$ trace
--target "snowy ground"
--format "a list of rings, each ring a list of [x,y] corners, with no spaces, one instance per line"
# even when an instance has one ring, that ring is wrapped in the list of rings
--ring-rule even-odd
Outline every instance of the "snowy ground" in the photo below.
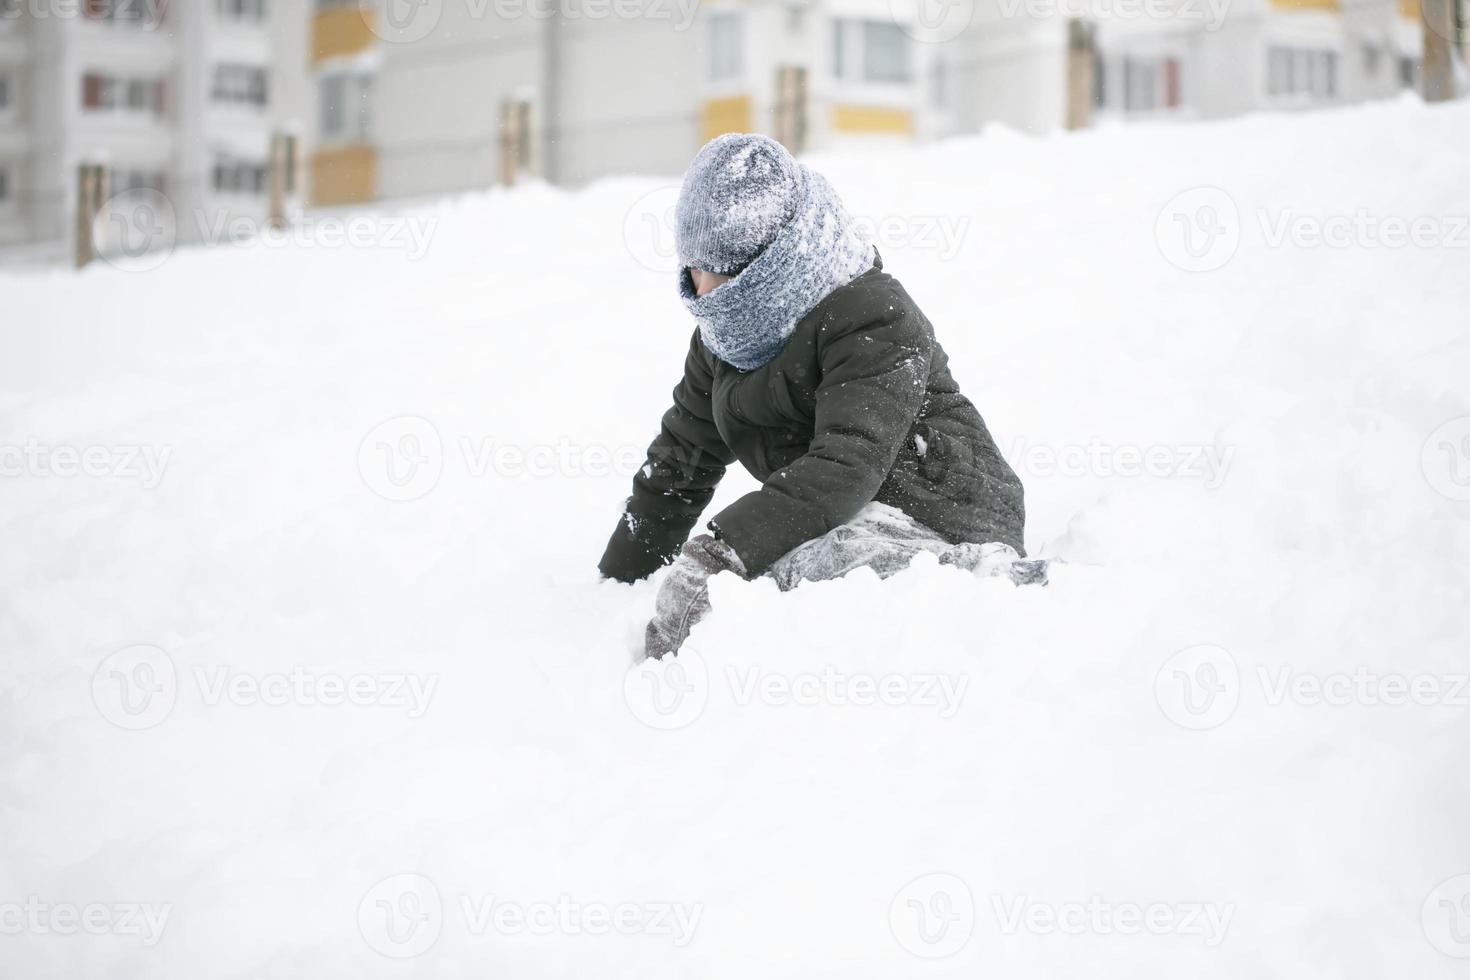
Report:
[[[956,371],[1028,486],[1030,550],[1064,559],[1048,589],[1018,589],[926,563],[883,584],[866,574],[781,595],[766,582],[716,581],[715,610],[677,667],[628,672],[656,585],[599,584],[593,568],[677,374],[690,327],[671,287],[666,180],[612,180],[575,194],[528,187],[379,216],[345,247],[321,224],[289,246],[179,250],[157,269],[111,268],[0,277],[0,976],[8,978],[930,977],[1461,978],[1470,956],[1470,624],[1470,230],[1470,107],[1406,103],[1191,127],[1138,127],[1035,142],[1006,132],[925,148],[815,161],[877,232],[888,264],[934,321]],[[721,501],[753,486],[733,473]]]

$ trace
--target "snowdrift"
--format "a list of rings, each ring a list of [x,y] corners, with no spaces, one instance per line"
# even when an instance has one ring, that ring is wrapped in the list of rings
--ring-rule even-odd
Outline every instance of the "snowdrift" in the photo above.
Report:
[[[1470,340],[1469,105],[1430,109],[1409,101],[1357,110],[1030,140],[1004,131],[936,146],[813,160],[874,230],[887,264],[933,320],[957,374],[1027,485],[1030,552],[1059,559],[1048,588],[1017,588],[924,561],[885,583],[866,573],[781,594],[769,583],[716,579],[713,614],[674,664],[632,666],[656,585],[599,583],[593,568],[678,373],[690,326],[674,295],[668,217],[676,181],[630,177],[567,193],[538,186],[374,213],[345,239],[318,225],[290,241],[176,251],[166,259],[0,278],[0,528],[0,975],[43,978],[927,977],[1454,978],[1470,955],[1470,645]],[[753,486],[732,472],[716,507]]]

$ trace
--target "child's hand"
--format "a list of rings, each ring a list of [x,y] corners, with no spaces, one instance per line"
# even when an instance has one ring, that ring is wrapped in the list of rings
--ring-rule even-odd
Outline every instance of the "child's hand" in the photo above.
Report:
[[[710,610],[707,582],[710,577],[723,571],[732,571],[745,578],[745,566],[731,547],[709,535],[699,535],[687,542],[672,566],[658,593],[655,616],[647,627],[645,635],[645,655],[656,659],[678,651],[692,629]]]

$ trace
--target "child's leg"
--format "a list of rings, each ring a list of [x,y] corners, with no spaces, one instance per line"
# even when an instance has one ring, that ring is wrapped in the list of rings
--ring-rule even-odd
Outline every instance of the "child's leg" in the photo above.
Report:
[[[939,557],[941,563],[954,565],[983,576],[1007,574],[1016,584],[1046,583],[1046,561],[1022,561],[1014,549],[1001,543],[951,545],[939,535],[893,507],[876,503],[868,505],[851,521],[818,538],[798,546],[775,563],[768,572],[784,592],[804,581],[824,581],[841,577],[859,567],[870,567],[883,579],[907,568],[918,553],[927,551]]]
[[[875,503],[867,506],[851,521],[834,529],[822,537],[804,543],[777,560],[768,573],[783,591],[793,588],[802,581],[822,581],[839,578],[859,567],[871,568],[884,579],[908,567],[915,555],[924,550],[940,556],[953,547],[938,535],[895,508]]]

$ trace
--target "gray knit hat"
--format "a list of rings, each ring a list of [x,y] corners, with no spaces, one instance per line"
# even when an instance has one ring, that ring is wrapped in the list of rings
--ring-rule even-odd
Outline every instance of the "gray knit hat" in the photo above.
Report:
[[[676,208],[677,248],[681,265],[728,276],[737,275],[770,244],[782,227],[793,217],[800,199],[801,166],[779,142],[758,134],[725,134],[707,143],[697,154],[684,178]]]

